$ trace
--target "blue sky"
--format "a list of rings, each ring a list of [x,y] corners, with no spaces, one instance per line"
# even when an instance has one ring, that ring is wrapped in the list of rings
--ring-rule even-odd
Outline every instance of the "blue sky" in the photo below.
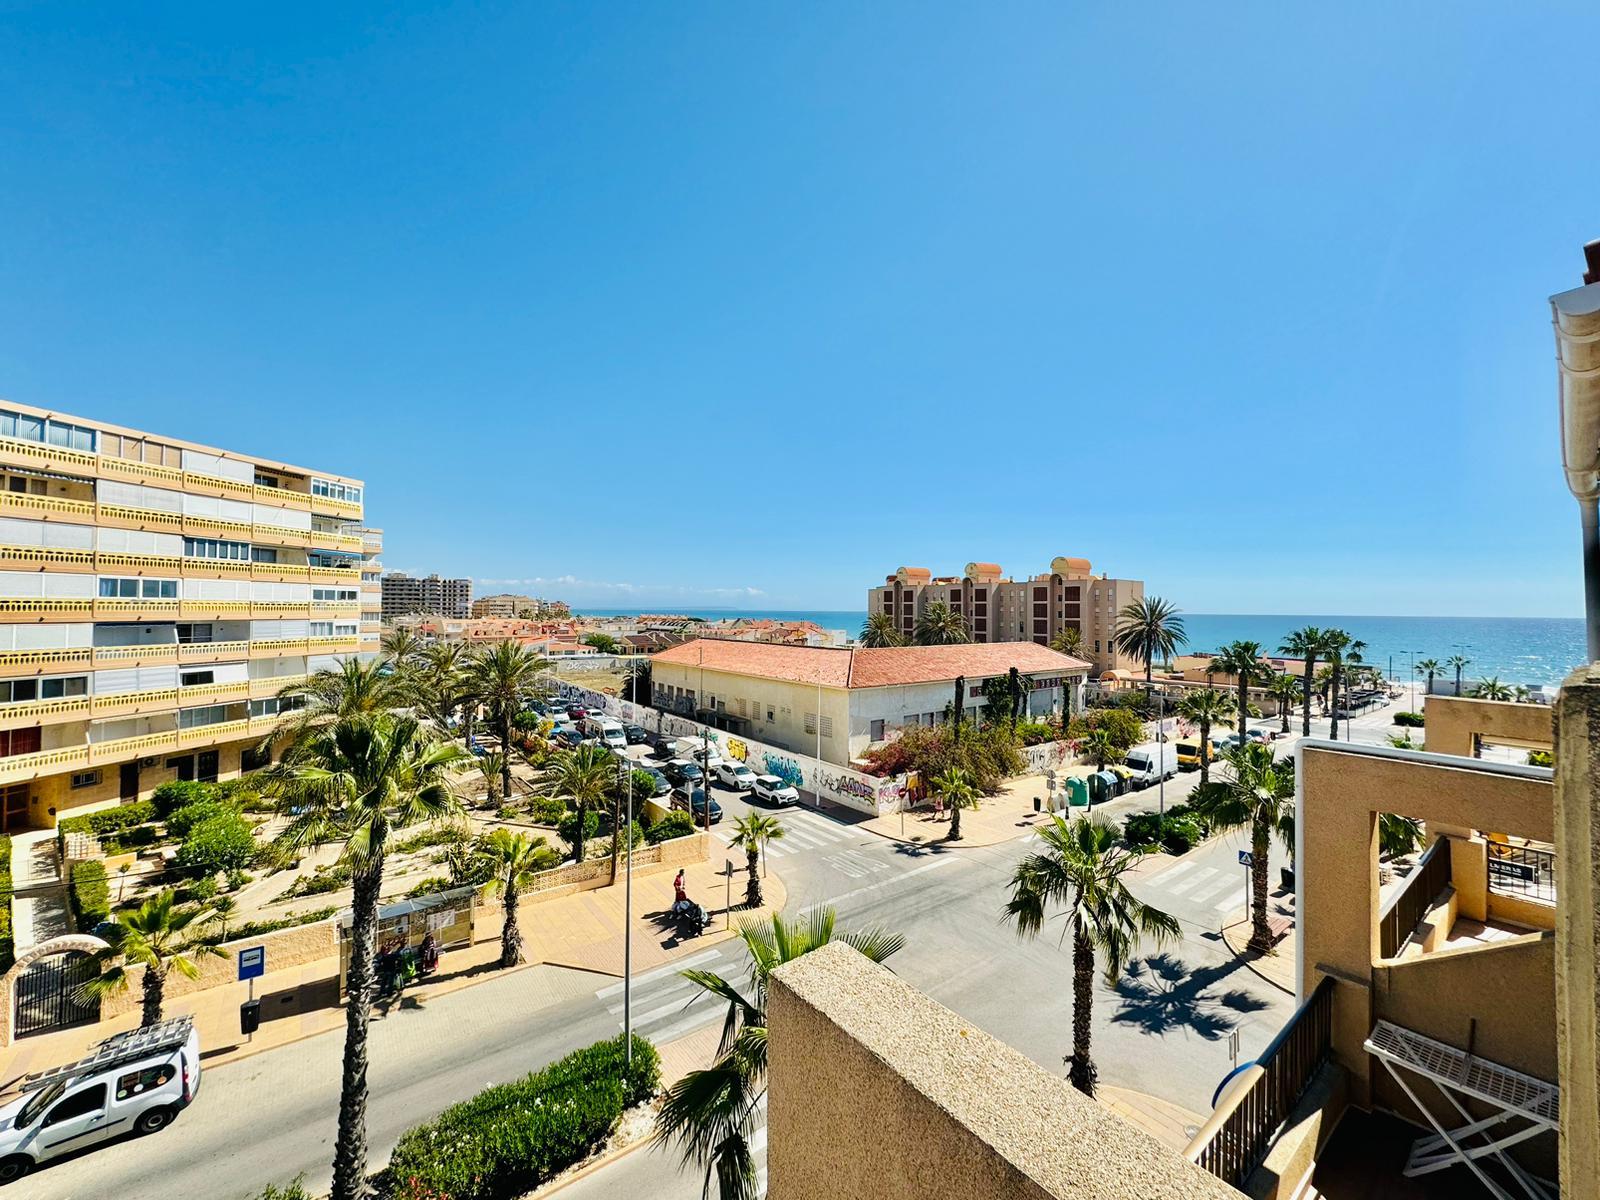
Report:
[[[1600,10],[1588,5],[541,5],[0,5],[0,395],[363,476],[390,567],[471,575],[598,606],[850,607],[902,562],[952,571],[977,558],[1023,573],[1077,553],[1194,611],[1576,615],[1582,610],[1576,515],[1559,470],[1548,295],[1580,282],[1582,242],[1600,235],[1592,57]]]

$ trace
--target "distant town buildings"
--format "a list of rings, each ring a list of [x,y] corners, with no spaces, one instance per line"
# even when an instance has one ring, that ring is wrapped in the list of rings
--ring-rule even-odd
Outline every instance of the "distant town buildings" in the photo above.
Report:
[[[436,574],[418,578],[401,572],[390,572],[382,575],[382,614],[384,619],[391,621],[398,617],[411,614],[434,614],[446,617],[467,618],[471,608],[471,579],[445,579]]]
[[[481,618],[516,618],[550,620],[567,618],[571,616],[570,606],[565,602],[548,600],[542,598],[510,593],[503,593],[483,597],[473,601],[471,607],[471,616]]]
[[[930,604],[943,601],[963,617],[973,641],[979,643],[1028,641],[1047,646],[1063,629],[1074,628],[1082,634],[1084,654],[1096,672],[1143,667],[1135,658],[1117,651],[1113,636],[1119,610],[1144,595],[1144,582],[1093,575],[1089,559],[1057,556],[1047,572],[1021,580],[1004,576],[998,563],[968,563],[962,575],[934,577],[928,568],[903,567],[867,592],[868,614],[889,613],[903,637],[911,638],[919,618]]]

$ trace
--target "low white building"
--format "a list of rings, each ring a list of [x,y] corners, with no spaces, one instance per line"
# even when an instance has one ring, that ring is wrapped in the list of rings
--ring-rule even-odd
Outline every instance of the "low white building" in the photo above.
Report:
[[[963,709],[975,720],[984,706],[983,682],[1016,669],[1028,688],[1027,713],[1035,718],[1063,710],[1070,696],[1074,712],[1080,708],[1090,664],[1030,642],[866,649],[807,647],[702,638],[651,656],[654,706],[844,766],[902,725],[931,725],[943,720],[961,678]]]

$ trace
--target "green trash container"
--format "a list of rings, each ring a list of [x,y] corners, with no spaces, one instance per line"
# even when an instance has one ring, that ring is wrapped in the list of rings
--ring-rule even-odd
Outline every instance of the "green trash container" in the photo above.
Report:
[[[1104,803],[1115,796],[1116,778],[1110,771],[1100,771],[1090,775],[1088,779],[1089,796],[1091,804]]]
[[[1065,787],[1069,807],[1088,807],[1090,803],[1089,786],[1085,779],[1075,776],[1066,778]]]

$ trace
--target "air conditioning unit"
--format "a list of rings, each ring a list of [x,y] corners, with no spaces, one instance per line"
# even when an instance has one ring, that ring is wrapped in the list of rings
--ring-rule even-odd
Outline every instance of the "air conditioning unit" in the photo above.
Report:
[[[138,765],[142,768],[148,768],[157,766],[160,762],[159,756],[149,756],[140,759]]]

